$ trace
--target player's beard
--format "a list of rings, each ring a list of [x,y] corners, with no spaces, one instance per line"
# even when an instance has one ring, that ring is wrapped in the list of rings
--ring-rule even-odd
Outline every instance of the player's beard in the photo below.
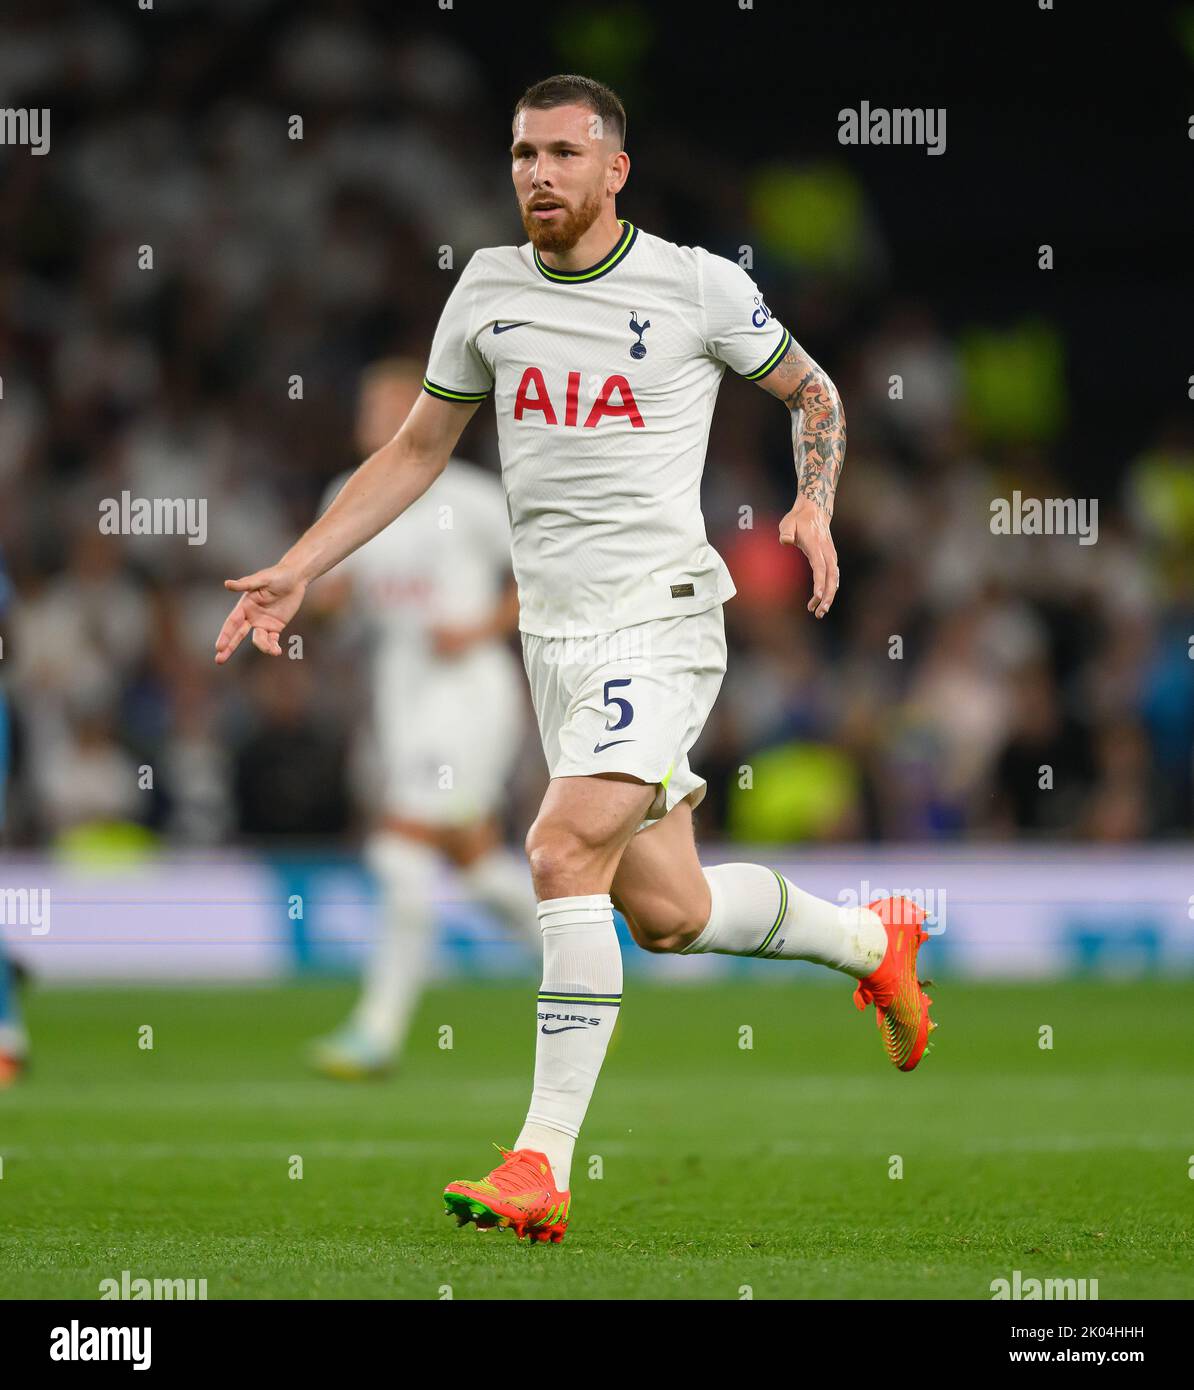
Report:
[[[522,205],[521,212],[524,228],[531,243],[539,252],[560,253],[571,251],[601,214],[601,199],[598,191],[592,191],[577,209],[568,208],[562,200],[558,200],[564,209],[564,215],[545,223],[535,219],[526,204]],[[554,199],[551,195],[538,194],[533,196],[540,200]]]

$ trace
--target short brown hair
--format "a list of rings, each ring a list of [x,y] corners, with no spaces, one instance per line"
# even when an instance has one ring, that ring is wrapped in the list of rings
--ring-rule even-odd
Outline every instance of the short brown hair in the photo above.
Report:
[[[526,108],[547,109],[568,105],[584,105],[601,119],[603,131],[616,130],[620,148],[624,149],[627,125],[626,113],[621,101],[612,89],[588,77],[572,74],[563,74],[550,77],[532,85],[524,93],[514,108],[513,117]]]

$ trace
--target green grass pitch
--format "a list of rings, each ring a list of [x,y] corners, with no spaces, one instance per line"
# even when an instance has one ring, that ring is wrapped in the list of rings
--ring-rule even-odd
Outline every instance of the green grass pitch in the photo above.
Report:
[[[991,1280],[1012,1275],[1099,1279],[1099,1299],[1194,1296],[1194,1116],[1190,1102],[1194,982],[1062,983],[1021,988],[945,982],[933,991],[942,1027],[919,1070],[902,1076],[885,1060],[872,1016],[852,1009],[849,980],[821,984],[806,967],[776,968],[776,982],[664,987],[633,981],[574,1165],[571,1229],[560,1247],[519,1244],[509,1232],[456,1230],[438,1195],[446,1180],[483,1174],[497,1160],[490,1141],[513,1142],[530,1093],[533,984],[440,987],[425,996],[404,1069],[382,1082],[339,1084],[304,1072],[304,1042],[340,1020],[352,993],[342,982],[231,989],[39,990],[27,1002],[36,1048],[34,1071],[0,1101],[0,1297],[97,1298],[102,1278],[205,1278],[213,1298],[591,1298],[990,1298]],[[141,1026],[153,1027],[153,1050],[137,1046]],[[1053,1049],[1038,1046],[1042,1025],[1053,1028]],[[439,1047],[441,1026],[452,1028],[452,1048]],[[302,1156],[302,1179],[290,1177],[293,1155]]]

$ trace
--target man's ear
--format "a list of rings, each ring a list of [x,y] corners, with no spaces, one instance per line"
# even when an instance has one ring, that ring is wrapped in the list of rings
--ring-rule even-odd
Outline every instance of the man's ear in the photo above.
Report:
[[[616,194],[625,185],[629,170],[629,156],[623,151],[618,151],[612,156],[610,168],[612,176],[609,191]],[[624,162],[619,165],[619,160]]]

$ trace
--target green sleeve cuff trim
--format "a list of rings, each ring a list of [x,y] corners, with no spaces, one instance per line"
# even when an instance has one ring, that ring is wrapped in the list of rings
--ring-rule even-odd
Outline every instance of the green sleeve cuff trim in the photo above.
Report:
[[[478,392],[461,391],[441,386],[424,377],[423,384],[423,390],[436,397],[457,402],[472,403],[484,401],[490,393],[491,388]]]
[[[777,366],[785,354],[791,342],[791,334],[785,329],[778,346],[764,362],[752,372],[742,374],[746,380],[757,381],[767,374]]]

